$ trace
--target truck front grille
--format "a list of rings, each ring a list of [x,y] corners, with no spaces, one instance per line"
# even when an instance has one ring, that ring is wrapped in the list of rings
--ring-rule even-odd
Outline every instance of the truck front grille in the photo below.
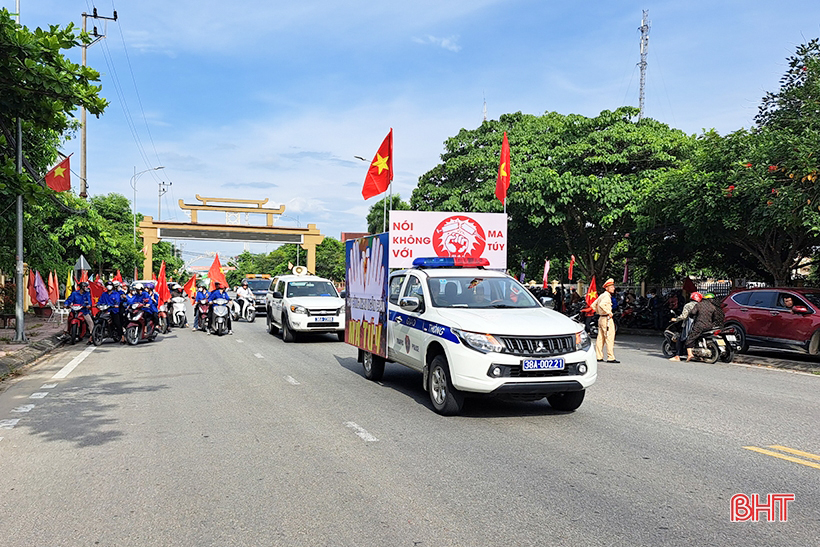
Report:
[[[561,355],[575,351],[575,339],[573,335],[562,335],[558,336],[534,337],[512,337],[498,336],[497,338],[501,340],[505,347],[505,353],[523,356],[544,356]]]

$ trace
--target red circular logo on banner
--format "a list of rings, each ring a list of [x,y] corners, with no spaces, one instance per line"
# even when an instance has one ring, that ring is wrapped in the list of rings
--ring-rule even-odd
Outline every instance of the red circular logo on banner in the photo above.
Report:
[[[486,246],[486,239],[484,231],[480,224],[471,218],[464,216],[458,215],[446,218],[435,229],[433,235],[433,246],[438,256],[445,257],[465,257],[478,258],[482,256]]]

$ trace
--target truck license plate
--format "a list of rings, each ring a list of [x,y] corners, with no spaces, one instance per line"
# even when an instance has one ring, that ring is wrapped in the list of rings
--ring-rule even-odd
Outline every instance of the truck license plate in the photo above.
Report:
[[[521,360],[522,371],[562,370],[565,368],[565,363],[563,358],[553,358],[551,359],[525,359]]]
[[[314,322],[331,322],[335,319],[332,317],[315,317],[313,318]]]

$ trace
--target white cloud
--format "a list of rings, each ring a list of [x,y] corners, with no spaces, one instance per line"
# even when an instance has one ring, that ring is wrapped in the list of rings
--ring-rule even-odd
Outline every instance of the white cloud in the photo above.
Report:
[[[457,52],[463,49],[457,43],[459,36],[452,36],[445,38],[441,38],[430,35],[423,38],[414,37],[413,41],[417,43],[426,45],[430,44],[439,46],[450,51]]]

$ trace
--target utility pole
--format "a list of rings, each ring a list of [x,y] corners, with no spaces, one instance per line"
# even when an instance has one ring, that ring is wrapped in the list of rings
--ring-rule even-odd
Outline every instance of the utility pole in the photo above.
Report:
[[[24,263],[23,256],[24,252],[23,237],[23,199],[21,194],[17,196],[16,206],[17,220],[16,255],[16,269],[15,273],[16,291],[15,322],[15,342],[27,342],[24,327],[24,303],[25,293],[23,279],[23,267]],[[18,114],[17,123],[17,133],[16,137],[17,143],[17,171],[18,178],[22,180],[22,121]],[[20,26],[20,0],[16,0],[16,17],[18,26]]]
[[[161,198],[166,192],[167,194],[168,189],[172,184],[172,182],[166,182],[162,181],[158,183],[158,216],[157,221],[161,220]]]
[[[81,136],[80,169],[80,190],[79,197],[84,199],[87,198],[87,165],[86,161],[87,149],[87,138],[86,109],[81,106]],[[100,19],[117,21],[117,13],[115,9],[112,17],[106,17],[98,15],[96,6],[90,15],[82,12],[83,24],[83,33],[87,32],[87,18],[91,17],[95,19]],[[95,25],[91,34],[95,39],[89,44],[82,44],[82,66],[85,67],[87,60],[87,48],[101,40],[106,35],[98,33]]]
[[[640,30],[641,31],[640,50],[640,60],[639,64],[640,70],[639,112],[639,122],[642,118],[644,113],[645,91],[645,78],[647,63],[647,59],[650,25],[648,17],[649,10],[642,10],[642,18]]]

